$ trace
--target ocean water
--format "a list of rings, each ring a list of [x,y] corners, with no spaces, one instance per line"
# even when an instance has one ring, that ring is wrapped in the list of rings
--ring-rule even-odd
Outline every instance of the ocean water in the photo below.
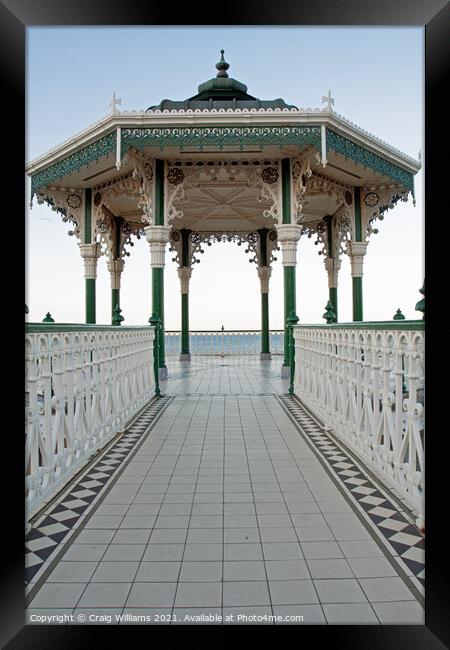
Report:
[[[261,334],[252,332],[248,333],[228,333],[214,332],[212,333],[191,333],[189,338],[191,354],[232,354],[259,354],[261,350]],[[165,338],[165,351],[166,355],[175,354],[179,354],[181,347],[181,335],[179,332],[173,333],[166,333]],[[269,338],[270,351],[274,354],[282,354],[283,350],[284,332],[271,332]]]

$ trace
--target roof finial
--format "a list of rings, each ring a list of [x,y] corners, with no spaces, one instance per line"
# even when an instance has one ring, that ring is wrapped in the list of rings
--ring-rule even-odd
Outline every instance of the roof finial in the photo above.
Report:
[[[224,57],[224,51],[223,49],[219,52],[221,52],[221,58],[219,62],[215,66],[219,71],[216,76],[218,78],[228,78],[228,75],[226,71],[230,66],[229,64],[225,62]]]

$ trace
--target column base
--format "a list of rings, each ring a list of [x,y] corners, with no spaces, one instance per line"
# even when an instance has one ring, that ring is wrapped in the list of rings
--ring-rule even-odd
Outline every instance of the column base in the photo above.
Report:
[[[168,370],[167,366],[165,366],[159,368],[159,381],[163,381],[167,380],[168,376]]]
[[[189,353],[181,353],[179,357],[179,360],[182,361],[190,361],[191,359],[191,354]]]
[[[290,378],[290,365],[283,364],[281,367],[281,378]]]
[[[260,360],[271,360],[271,353],[260,353]]]

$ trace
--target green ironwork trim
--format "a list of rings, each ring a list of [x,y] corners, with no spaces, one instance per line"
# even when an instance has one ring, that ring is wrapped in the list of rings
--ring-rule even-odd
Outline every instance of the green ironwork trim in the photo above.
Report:
[[[25,333],[48,333],[71,332],[85,332],[108,331],[117,333],[118,329],[117,327],[110,325],[87,324],[53,323],[25,323]],[[147,329],[155,329],[147,325],[140,326],[121,326],[120,332]]]
[[[86,189],[85,194],[85,207],[84,230],[84,243],[91,243],[92,231],[92,189]]]
[[[164,161],[159,159],[155,160],[155,190],[154,203],[155,225],[164,225]],[[162,318],[161,314],[158,315]]]
[[[327,127],[326,130],[326,145],[327,151],[331,150],[353,160],[357,163],[369,168],[400,183],[413,193],[414,190],[414,177],[412,173],[386,160],[380,156],[371,152],[363,147],[336,133]]]
[[[291,182],[290,163],[290,159],[286,158],[281,161],[282,181],[282,220],[283,224],[291,223]]]
[[[295,127],[267,126],[253,126],[249,127],[241,126],[232,127],[219,126],[215,127],[121,128],[121,150],[124,155],[130,146],[138,147],[158,147],[162,149],[169,146],[175,146],[182,149],[187,146],[198,146],[201,151],[206,146],[215,146],[221,149],[228,145],[239,146],[242,150],[245,145],[278,145],[297,144],[301,146],[314,145],[319,151],[321,146],[320,127],[304,126]]]
[[[353,313],[353,322],[363,322],[363,277],[352,277],[352,291]]]
[[[36,190],[70,174],[74,171],[78,171],[83,166],[102,157],[107,155],[116,149],[116,130],[104,136],[98,140],[83,148],[60,161],[31,176],[31,193],[34,194]]]
[[[412,321],[408,321],[384,321],[362,322],[336,323],[325,325],[323,323],[319,324],[306,324],[296,325],[295,328],[324,329],[367,329],[390,330],[406,330],[410,331],[417,330],[423,331],[425,327],[423,320]]]
[[[355,227],[355,241],[362,241],[362,234],[361,211],[361,191],[359,187],[354,187],[354,198],[355,206],[354,204]]]

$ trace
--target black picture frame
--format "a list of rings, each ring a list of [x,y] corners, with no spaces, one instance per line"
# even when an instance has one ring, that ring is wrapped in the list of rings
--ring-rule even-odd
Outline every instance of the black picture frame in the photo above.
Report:
[[[426,548],[426,626],[307,626],[288,628],[299,643],[329,644],[334,648],[365,650],[382,648],[438,650],[450,645],[448,582],[448,535],[445,529],[448,508],[445,503],[448,464],[443,446],[448,435],[446,427],[438,422],[448,399],[448,386],[437,371],[445,365],[445,343],[449,323],[444,314],[447,300],[444,281],[448,278],[446,223],[445,164],[439,163],[439,152],[445,149],[446,117],[444,76],[447,71],[450,13],[446,0],[340,0],[306,0],[300,3],[261,1],[221,5],[217,23],[211,24],[211,4],[187,3],[176,7],[137,0],[79,0],[75,3],[68,0],[4,0],[0,6],[0,63],[3,74],[3,101],[7,110],[3,123],[3,158],[7,165],[3,197],[4,224],[14,225],[14,236],[22,243],[25,190],[23,181],[25,141],[25,31],[27,27],[42,25],[169,25],[175,14],[180,26],[354,25],[369,26],[425,26],[425,115],[426,213],[425,224],[427,291],[426,381],[427,391],[426,427],[429,443],[426,450],[427,521]],[[4,264],[4,286],[3,320],[7,323],[6,348],[11,352],[11,362],[5,362],[5,372],[17,375],[17,384],[9,383],[4,389],[4,427],[3,484],[4,521],[2,528],[6,545],[2,555],[0,637],[1,646],[8,648],[65,648],[94,647],[92,639],[96,638],[102,647],[105,643],[105,627],[24,626],[23,540],[24,508],[22,467],[23,439],[19,434],[22,429],[22,369],[17,351],[23,349],[23,300],[20,293],[22,267],[17,256],[22,244],[15,246],[10,233],[3,230],[4,247],[14,249],[13,265]],[[116,642],[125,634],[129,640],[130,627],[114,626],[113,632]],[[198,625],[181,629],[185,637],[193,632],[199,640]],[[154,637],[152,628],[144,628],[149,644]],[[282,627],[269,630],[278,636]],[[269,627],[263,632],[268,642]],[[383,100],[382,79],[379,99]],[[6,145],[6,133],[12,137]]]

